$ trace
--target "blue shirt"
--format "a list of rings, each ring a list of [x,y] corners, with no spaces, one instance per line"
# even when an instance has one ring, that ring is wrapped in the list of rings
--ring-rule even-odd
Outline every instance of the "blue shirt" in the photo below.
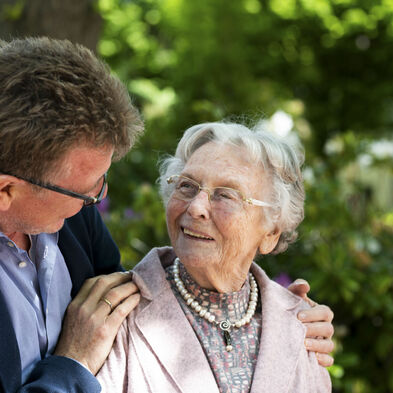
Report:
[[[22,372],[22,383],[24,383],[37,362],[53,352],[61,330],[62,320],[66,309],[71,299],[71,291],[72,285],[70,275],[57,243],[59,233],[31,235],[31,247],[28,253],[20,248],[0,231],[0,287],[5,297],[17,339],[20,353]]]

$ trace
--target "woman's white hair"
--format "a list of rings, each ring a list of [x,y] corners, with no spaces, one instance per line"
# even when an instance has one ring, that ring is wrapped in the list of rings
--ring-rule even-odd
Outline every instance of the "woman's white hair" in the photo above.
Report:
[[[277,254],[286,250],[289,244],[295,241],[297,237],[296,229],[304,217],[304,202],[305,196],[301,169],[304,159],[303,151],[300,147],[295,148],[281,138],[276,137],[272,133],[264,131],[258,126],[250,129],[240,124],[232,123],[216,122],[196,125],[186,130],[177,147],[175,156],[169,156],[160,162],[160,176],[158,180],[160,187],[160,194],[166,207],[170,197],[171,189],[166,180],[170,176],[181,173],[191,155],[203,145],[209,142],[228,144],[246,149],[250,161],[262,166],[264,173],[270,176],[272,186],[267,202],[271,203],[274,207],[264,207],[264,213],[267,220],[282,233],[276,246],[272,253]]]

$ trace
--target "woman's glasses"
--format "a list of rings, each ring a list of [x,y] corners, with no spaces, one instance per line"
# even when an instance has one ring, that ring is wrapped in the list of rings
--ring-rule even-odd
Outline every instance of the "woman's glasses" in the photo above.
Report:
[[[213,189],[210,189],[206,187],[202,187],[199,183],[192,179],[181,175],[173,175],[167,179],[167,184],[174,184],[173,197],[188,202],[192,201],[201,191],[207,192],[212,207],[230,211],[238,209],[242,207],[244,202],[254,206],[271,207],[271,204],[251,198],[245,197],[240,191],[227,187],[217,187]]]

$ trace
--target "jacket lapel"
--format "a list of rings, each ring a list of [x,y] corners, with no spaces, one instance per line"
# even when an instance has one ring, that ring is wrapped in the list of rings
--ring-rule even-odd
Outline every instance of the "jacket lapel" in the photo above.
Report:
[[[153,249],[136,268],[133,279],[140,289],[143,300],[147,300],[142,306],[135,321],[136,325],[165,369],[178,386],[180,391],[189,393],[218,392],[218,388],[208,362],[201,346],[191,326],[188,322],[166,279],[164,268],[173,261],[175,256],[170,249],[160,250],[160,256],[157,249]],[[201,384],[194,383],[201,380]]]
[[[261,291],[262,307],[262,331],[259,354],[252,385],[251,393],[264,392],[287,392],[296,368],[297,362],[304,345],[305,332],[305,328],[301,322],[297,320],[295,310],[302,300],[269,279],[263,271],[254,265],[252,271],[256,278]]]
[[[74,298],[87,278],[94,276],[94,271],[85,252],[82,247],[80,241],[76,239],[75,234],[70,228],[67,221],[66,221],[59,233],[59,238],[58,245],[69,271],[73,287],[72,285],[71,297]],[[82,234],[79,238],[83,238]]]

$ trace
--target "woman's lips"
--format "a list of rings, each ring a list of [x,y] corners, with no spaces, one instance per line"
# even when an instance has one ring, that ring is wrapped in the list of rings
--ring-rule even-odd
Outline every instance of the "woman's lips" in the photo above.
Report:
[[[214,240],[214,239],[207,235],[202,233],[196,232],[187,228],[183,227],[182,226],[183,233],[186,235],[191,237],[200,239],[205,240]]]

